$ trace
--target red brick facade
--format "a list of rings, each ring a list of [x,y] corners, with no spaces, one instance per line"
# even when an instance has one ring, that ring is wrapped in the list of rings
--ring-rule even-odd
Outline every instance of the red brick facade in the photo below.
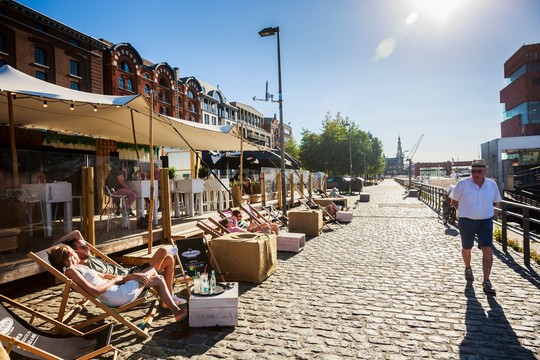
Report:
[[[106,48],[106,44],[87,35],[81,33],[39,13],[12,1],[0,0],[0,36],[4,47],[0,51],[0,65],[7,64],[31,76],[36,76],[36,71],[48,81],[69,88],[76,86],[82,91],[97,93],[103,93],[103,52]],[[43,56],[40,61],[36,61],[35,54],[36,48],[40,50]],[[70,66],[70,61],[76,62],[76,73],[72,73]]]

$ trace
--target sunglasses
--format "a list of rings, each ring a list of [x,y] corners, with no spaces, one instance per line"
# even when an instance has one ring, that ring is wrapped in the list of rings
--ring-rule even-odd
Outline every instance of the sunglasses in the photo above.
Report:
[[[485,170],[483,169],[472,169],[471,172],[472,173],[480,174],[481,173]]]
[[[86,245],[82,245],[77,248],[77,250],[80,249],[88,250],[89,249],[88,245],[84,244]]]

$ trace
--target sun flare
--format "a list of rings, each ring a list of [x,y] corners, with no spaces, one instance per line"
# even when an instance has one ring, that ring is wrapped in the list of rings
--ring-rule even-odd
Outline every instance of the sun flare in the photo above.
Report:
[[[427,13],[436,17],[442,20],[446,19],[450,15],[458,8],[460,7],[465,0],[414,0],[414,3],[417,7],[419,11]]]

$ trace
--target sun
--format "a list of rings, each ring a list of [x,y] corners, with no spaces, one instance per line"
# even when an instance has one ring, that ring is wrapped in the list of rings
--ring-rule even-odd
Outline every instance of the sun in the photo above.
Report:
[[[417,7],[419,11],[427,13],[436,17],[441,20],[445,19],[458,8],[460,7],[465,0],[414,0],[414,3]]]

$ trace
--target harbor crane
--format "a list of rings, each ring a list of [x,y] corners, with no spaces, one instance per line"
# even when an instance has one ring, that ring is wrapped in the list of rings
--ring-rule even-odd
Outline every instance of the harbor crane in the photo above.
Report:
[[[411,150],[408,153],[407,159],[408,163],[408,174],[409,176],[408,189],[410,189],[412,185],[412,160],[417,150],[424,135],[425,134],[422,134]]]

